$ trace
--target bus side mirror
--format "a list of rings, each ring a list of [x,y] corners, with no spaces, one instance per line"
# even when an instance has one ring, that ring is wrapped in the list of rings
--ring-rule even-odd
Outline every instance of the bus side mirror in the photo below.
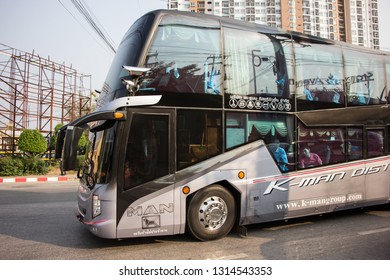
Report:
[[[79,127],[75,126],[68,126],[65,133],[64,144],[62,154],[62,169],[65,171],[72,170],[76,169],[77,161],[78,142],[83,132],[83,129]]]
[[[62,151],[64,143],[64,141],[66,130],[66,126],[63,126],[63,127],[59,129],[57,133],[57,137],[55,149],[55,159],[60,159],[62,156]]]

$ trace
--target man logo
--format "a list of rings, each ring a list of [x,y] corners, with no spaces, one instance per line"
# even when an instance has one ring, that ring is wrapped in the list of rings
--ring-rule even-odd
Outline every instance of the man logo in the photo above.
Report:
[[[159,204],[158,207],[157,207],[153,205],[149,205],[145,208],[141,207],[143,206],[138,206],[134,208],[130,206],[127,210],[127,215],[128,217],[137,216],[143,216],[160,214],[169,213],[173,213],[174,211],[174,205],[173,203],[169,203],[168,205],[163,204]]]

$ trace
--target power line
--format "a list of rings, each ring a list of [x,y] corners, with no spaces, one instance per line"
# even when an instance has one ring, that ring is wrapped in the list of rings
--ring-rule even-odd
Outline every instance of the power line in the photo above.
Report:
[[[73,15],[73,13],[60,1],[62,0],[58,0],[58,1],[62,6],[76,21],[91,37],[95,40],[97,44],[98,44],[102,47],[105,48],[100,42],[96,40],[96,39],[83,25],[77,18],[77,17]]]
[[[103,30],[106,34],[106,35],[110,41],[112,45],[117,45],[114,42],[114,41],[109,35],[107,31],[108,30],[105,30],[104,26],[98,21],[97,17],[93,14],[92,10],[91,10],[86,2],[84,2],[84,4],[89,12],[95,20],[100,26],[101,30],[102,28]],[[80,0],[83,1],[85,0]]]
[[[83,2],[83,0],[71,0],[71,1],[77,9],[83,16],[86,20],[99,36],[108,47],[115,53],[116,53],[115,49],[113,46],[112,39],[105,35],[96,22],[97,20],[95,16],[96,21],[92,18],[91,13]]]

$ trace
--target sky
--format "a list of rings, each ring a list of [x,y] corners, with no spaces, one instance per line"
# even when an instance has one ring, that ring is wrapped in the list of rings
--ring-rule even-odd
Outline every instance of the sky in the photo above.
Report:
[[[0,43],[25,52],[33,53],[61,64],[65,62],[65,66],[71,66],[80,73],[92,75],[92,90],[101,90],[108,70],[115,54],[110,50],[96,34],[77,10],[70,0],[0,0]],[[150,11],[157,9],[163,9],[167,7],[166,1],[162,0],[84,0],[90,10],[97,19],[101,29],[110,37],[116,50],[123,36],[135,20]],[[379,6],[380,40],[381,49],[390,51],[390,18],[387,13],[390,9],[390,0],[378,0]]]
[[[0,43],[25,52],[37,54],[42,57],[61,64],[65,62],[65,66],[71,66],[80,73],[92,75],[92,90],[101,90],[109,68],[114,57],[114,53],[107,47],[77,10],[70,0],[0,0]],[[150,11],[168,7],[165,0],[84,0],[90,10],[104,29],[114,43],[114,48],[117,48],[123,36],[135,20]]]

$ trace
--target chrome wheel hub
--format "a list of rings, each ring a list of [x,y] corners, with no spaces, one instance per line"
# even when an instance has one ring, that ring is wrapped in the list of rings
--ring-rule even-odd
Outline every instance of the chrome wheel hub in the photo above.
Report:
[[[227,206],[224,200],[216,196],[207,198],[200,207],[199,212],[199,221],[206,229],[211,230],[216,230],[220,228],[225,222],[228,214]]]

